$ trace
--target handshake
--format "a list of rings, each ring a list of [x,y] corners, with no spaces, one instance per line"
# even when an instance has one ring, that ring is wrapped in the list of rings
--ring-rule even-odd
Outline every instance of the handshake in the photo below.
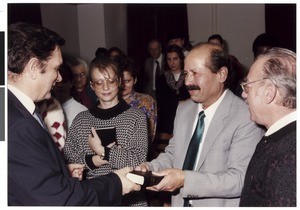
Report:
[[[127,167],[118,170],[114,172],[118,175],[121,180],[123,189],[123,195],[128,193],[132,191],[138,191],[142,188],[144,188],[156,185],[165,177],[163,176],[159,176],[155,175],[150,171],[145,171],[140,170],[144,163],[140,166],[136,167],[136,170],[132,170],[131,168]]]

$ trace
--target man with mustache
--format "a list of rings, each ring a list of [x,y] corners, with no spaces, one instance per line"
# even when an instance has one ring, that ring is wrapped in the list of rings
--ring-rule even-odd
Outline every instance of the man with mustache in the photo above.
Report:
[[[150,162],[143,163],[135,168],[142,171],[151,170],[154,175],[165,176],[159,184],[153,186],[147,187],[148,190],[173,192],[171,206],[238,206],[246,170],[250,159],[253,154],[257,143],[264,132],[254,123],[250,119],[248,109],[246,104],[243,100],[236,96],[228,89],[230,76],[230,63],[228,55],[221,47],[212,44],[207,43],[203,44],[199,44],[192,49],[187,56],[184,63],[185,83],[192,98],[179,104],[176,115],[174,126],[174,135],[163,153]],[[202,135],[193,134],[197,125],[199,112],[201,113],[200,122],[199,130]],[[199,144],[193,143],[198,140],[201,140]]]

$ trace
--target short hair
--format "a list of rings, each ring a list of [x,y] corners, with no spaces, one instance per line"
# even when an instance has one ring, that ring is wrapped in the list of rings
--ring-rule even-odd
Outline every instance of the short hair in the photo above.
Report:
[[[165,57],[166,69],[169,70],[170,68],[167,63],[167,54],[170,53],[174,52],[177,53],[178,56],[181,61],[181,68],[185,67],[184,66],[184,62],[185,56],[182,50],[182,48],[177,45],[169,45],[168,47],[167,45]]]
[[[277,38],[273,35],[267,33],[263,33],[259,35],[258,35],[253,42],[252,47],[252,51],[254,55],[254,57],[257,57],[259,54],[258,48],[261,47],[266,47],[270,48],[275,47],[279,47],[279,42]]]
[[[120,77],[120,75],[118,65],[115,61],[109,58],[105,57],[100,57],[98,56],[93,59],[90,65],[89,72],[89,77],[92,78],[91,75],[94,70],[97,69],[102,73],[104,73],[104,75],[107,75],[108,67],[110,67],[118,78]]]
[[[86,62],[82,59],[78,57],[68,57],[65,62],[67,66],[68,65],[71,69],[74,67],[81,65],[84,67],[85,73],[87,76],[88,74],[88,66]]]
[[[292,109],[296,108],[296,85],[297,87],[296,80],[296,54],[292,51],[283,48],[273,47],[257,57],[258,60],[263,57],[267,59],[263,66],[263,70],[264,77],[270,79],[274,84],[277,88],[282,98],[282,101],[280,101],[280,104],[288,108]]]
[[[99,47],[99,49],[98,47],[95,53],[96,58],[98,56],[102,56],[109,57],[109,53],[108,49],[107,49],[103,47]]]
[[[198,43],[192,50],[192,51],[196,50],[200,50],[202,48],[208,48],[210,52],[207,58],[206,59],[206,67],[209,68],[212,73],[218,73],[222,67],[226,67],[228,70],[228,74],[226,79],[224,83],[224,87],[227,88],[228,88],[231,82],[232,78],[232,68],[230,58],[226,50],[219,46],[211,43]]]
[[[119,75],[123,76],[123,74],[126,70],[135,80],[139,75],[139,70],[137,66],[134,62],[133,60],[128,57],[125,57],[121,58],[117,58],[116,63],[117,61],[118,65]]]
[[[162,48],[161,42],[156,39],[151,39],[148,43],[148,50],[150,46],[150,44],[154,43],[158,43],[160,48]]]
[[[213,39],[217,39],[221,44],[222,46],[223,44],[223,39],[221,35],[219,34],[215,34],[211,35],[208,39],[208,42]]]
[[[40,25],[19,22],[10,25],[8,29],[8,69],[12,72],[20,75],[31,58],[37,58],[40,62],[41,67],[43,68],[44,63],[48,60],[53,52],[57,46],[61,46],[65,44],[65,40],[61,36],[54,32]]]

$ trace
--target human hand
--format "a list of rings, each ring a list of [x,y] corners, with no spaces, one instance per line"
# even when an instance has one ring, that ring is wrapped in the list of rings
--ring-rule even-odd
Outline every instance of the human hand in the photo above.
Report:
[[[114,172],[115,173],[118,175],[122,183],[122,195],[128,194],[129,192],[134,191],[139,191],[141,188],[141,186],[132,182],[128,179],[126,178],[126,174],[132,171],[132,168],[128,167],[127,167],[120,169]]]
[[[154,186],[151,186],[146,188],[147,190],[156,191],[165,191],[172,192],[184,186],[185,172],[179,169],[171,168],[173,169],[168,169],[157,172],[151,172],[155,175],[160,176],[164,176],[160,183]]]
[[[88,142],[91,149],[93,151],[98,155],[101,157],[105,156],[104,155],[104,151],[105,153],[104,147],[102,145],[101,139],[99,137],[95,129],[92,126],[91,131],[92,129],[92,134],[89,134],[88,138]]]
[[[69,164],[67,165],[70,173],[71,177],[78,178],[80,180],[82,180],[84,167],[86,165],[82,164]]]
[[[140,171],[145,172],[149,170],[149,168],[147,164],[145,163],[141,163],[141,164],[135,167],[136,172],[137,171]]]

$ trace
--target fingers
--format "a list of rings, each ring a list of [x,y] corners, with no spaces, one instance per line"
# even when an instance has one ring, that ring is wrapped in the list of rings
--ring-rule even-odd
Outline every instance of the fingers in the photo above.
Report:
[[[135,167],[135,170],[145,172],[149,170],[149,168],[147,164],[145,163],[141,163],[140,165]]]

